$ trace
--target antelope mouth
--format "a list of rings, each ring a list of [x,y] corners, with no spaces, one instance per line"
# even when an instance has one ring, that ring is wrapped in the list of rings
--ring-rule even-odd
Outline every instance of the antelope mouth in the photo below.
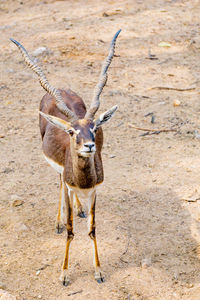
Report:
[[[88,157],[93,155],[95,152],[96,151],[90,150],[88,151],[80,151],[80,155],[84,157]]]

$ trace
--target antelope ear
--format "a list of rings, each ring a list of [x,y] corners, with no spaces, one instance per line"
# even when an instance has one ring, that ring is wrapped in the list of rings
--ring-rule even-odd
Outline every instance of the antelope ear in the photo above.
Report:
[[[97,119],[95,123],[96,127],[97,128],[104,124],[105,123],[110,120],[110,119],[114,114],[118,107],[116,104],[115,106],[114,106],[109,110],[101,114],[98,119]]]
[[[75,132],[74,128],[70,125],[72,124],[64,120],[54,116],[47,114],[44,113],[40,111],[40,115],[44,117],[45,119],[56,127],[65,131],[65,132],[69,133],[69,131],[71,131]]]

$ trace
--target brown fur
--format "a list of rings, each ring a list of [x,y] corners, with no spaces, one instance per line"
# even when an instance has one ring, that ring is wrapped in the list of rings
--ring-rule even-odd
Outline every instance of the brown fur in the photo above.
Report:
[[[103,181],[103,169],[101,155],[101,151],[103,143],[103,133],[101,127],[97,131],[95,140],[96,150],[94,157],[80,157],[74,156],[73,145],[70,145],[70,138],[68,134],[62,130],[57,128],[40,116],[40,129],[43,142],[43,150],[45,155],[60,165],[64,167],[64,180],[68,185],[83,188],[91,188]],[[80,119],[72,123],[73,128],[81,131],[81,135],[83,136],[85,141],[90,140],[90,130],[94,125],[92,121],[83,119],[86,112],[86,108],[84,102],[80,97],[70,90],[60,90],[64,101],[67,105],[76,115]],[[58,117],[67,121],[66,116],[60,112],[56,105],[55,99],[47,93],[42,99],[40,105],[40,109],[43,113],[52,115]]]

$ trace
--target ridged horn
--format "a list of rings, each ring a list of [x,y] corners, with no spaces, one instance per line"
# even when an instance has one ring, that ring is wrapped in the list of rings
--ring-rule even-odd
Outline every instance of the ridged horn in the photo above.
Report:
[[[70,110],[64,102],[62,97],[58,89],[57,89],[51,85],[49,83],[41,68],[35,63],[33,62],[25,48],[18,42],[15,40],[11,38],[10,39],[19,49],[22,54],[23,57],[28,66],[38,75],[40,84],[44,89],[56,99],[56,104],[60,111],[65,114],[68,118],[69,120],[73,120],[77,118],[76,117],[74,113]]]
[[[99,98],[101,93],[103,89],[106,84],[107,80],[107,71],[112,61],[113,55],[114,57],[115,46],[116,40],[118,36],[121,31],[121,29],[117,31],[112,40],[110,45],[109,52],[109,53],[102,66],[101,72],[100,74],[99,81],[95,88],[93,98],[91,102],[90,108],[88,110],[85,116],[86,119],[93,119],[95,114],[99,108],[100,104],[100,102]]]

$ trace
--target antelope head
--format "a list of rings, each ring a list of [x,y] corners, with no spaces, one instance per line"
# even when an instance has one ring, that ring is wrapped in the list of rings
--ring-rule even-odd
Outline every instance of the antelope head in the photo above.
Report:
[[[99,128],[112,117],[118,106],[113,106],[111,109],[103,113],[96,119],[92,120],[87,118],[75,120],[72,122],[68,122],[64,120],[51,115],[47,115],[40,111],[40,113],[45,119],[58,128],[63,130],[70,135],[70,144],[73,151],[79,156],[88,157],[94,154],[96,150],[95,138]]]
[[[50,94],[55,97],[57,106],[61,112],[67,116],[68,121],[58,118],[54,116],[45,114],[40,111],[40,114],[49,122],[55,126],[63,130],[69,134],[71,142],[70,144],[74,151],[80,156],[84,157],[88,157],[94,154],[96,150],[95,139],[98,129],[112,117],[114,113],[117,109],[117,104],[110,109],[103,113],[97,118],[94,117],[99,108],[100,104],[100,95],[107,81],[107,71],[111,63],[112,59],[114,55],[115,47],[115,43],[118,36],[121,31],[120,29],[114,36],[111,42],[110,46],[109,53],[103,64],[98,83],[95,88],[93,98],[90,107],[86,113],[84,119],[78,119],[74,112],[70,110],[64,102],[60,93],[59,90],[50,85],[41,69],[37,64],[33,62],[26,50],[20,43],[13,39],[10,40],[17,45],[23,56],[25,61],[32,70],[39,76],[39,80],[42,87]]]

